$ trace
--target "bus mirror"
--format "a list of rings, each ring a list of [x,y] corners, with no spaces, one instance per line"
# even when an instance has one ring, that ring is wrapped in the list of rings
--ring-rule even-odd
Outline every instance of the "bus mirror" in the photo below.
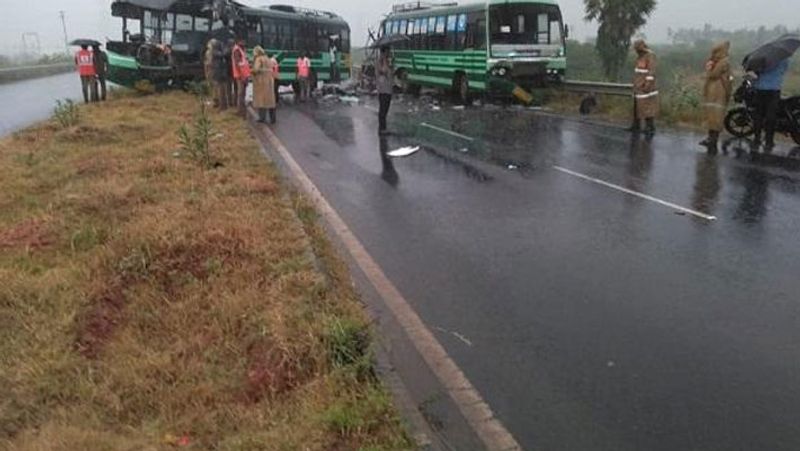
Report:
[[[565,24],[564,27],[564,37],[565,39],[569,39],[570,35],[570,28],[568,24]]]

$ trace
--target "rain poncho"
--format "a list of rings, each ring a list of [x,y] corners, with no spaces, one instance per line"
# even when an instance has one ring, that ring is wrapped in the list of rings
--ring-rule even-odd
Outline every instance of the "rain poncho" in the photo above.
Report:
[[[718,43],[712,50],[712,54],[706,65],[706,79],[704,87],[704,107],[707,124],[709,130],[718,132],[722,131],[724,124],[724,119],[731,96],[732,92],[732,71],[729,58],[730,42]]]
[[[275,79],[275,72],[274,61],[266,55],[265,51],[260,47],[256,47],[254,51],[255,59],[253,69],[253,107],[257,109],[271,109],[276,107],[275,88],[274,89]]]
[[[655,118],[659,111],[659,93],[657,89],[656,68],[656,56],[647,46],[644,41],[640,40],[633,45],[638,55],[635,66],[633,82],[636,107],[636,116],[638,120]]]

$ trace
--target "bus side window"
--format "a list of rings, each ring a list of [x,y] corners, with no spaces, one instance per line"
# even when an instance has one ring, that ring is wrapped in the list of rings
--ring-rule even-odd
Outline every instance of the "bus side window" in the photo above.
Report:
[[[254,21],[248,20],[247,27],[247,46],[251,48],[257,46],[261,46],[263,43],[261,21]]]
[[[276,36],[275,35],[275,24],[273,20],[265,18],[262,19],[263,41],[263,46],[268,49],[276,48],[275,43]]]
[[[341,37],[340,52],[345,53],[350,53],[351,46],[350,39],[350,30],[347,28],[342,28],[340,35]]]
[[[482,18],[477,21],[475,25],[474,38],[474,48],[477,50],[486,50],[486,28],[487,26],[485,18]]]
[[[211,24],[209,19],[204,17],[194,17],[194,30],[200,32],[210,32],[211,28]]]

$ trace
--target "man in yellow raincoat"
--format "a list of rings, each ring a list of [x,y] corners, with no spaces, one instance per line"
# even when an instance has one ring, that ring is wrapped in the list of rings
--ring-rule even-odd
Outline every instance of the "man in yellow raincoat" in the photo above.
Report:
[[[711,150],[716,150],[720,134],[724,126],[724,120],[732,92],[732,71],[729,58],[730,42],[726,41],[713,46],[711,57],[706,64],[706,79],[704,87],[704,107],[708,131],[708,137],[700,144],[707,147]]]
[[[659,111],[659,93],[657,89],[656,68],[657,63],[656,56],[650,49],[643,40],[637,40],[634,44],[634,49],[637,54],[637,58],[634,71],[633,86],[635,106],[635,115],[631,131],[636,132],[641,132],[641,121],[645,119],[646,125],[645,132],[650,135],[655,134],[655,118]]]

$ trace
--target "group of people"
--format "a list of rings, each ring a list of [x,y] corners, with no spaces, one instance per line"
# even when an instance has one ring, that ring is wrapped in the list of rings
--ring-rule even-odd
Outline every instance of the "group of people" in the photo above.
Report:
[[[82,91],[85,103],[104,101],[107,99],[107,90],[108,58],[107,54],[103,51],[101,44],[93,44],[90,49],[89,45],[81,45],[80,49],[75,55],[75,62],[81,79]]]
[[[720,42],[712,48],[711,54],[705,65],[705,82],[703,90],[704,109],[708,135],[700,144],[711,150],[717,150],[719,138],[724,128],[724,122],[733,92],[733,70],[730,61],[730,42]],[[789,59],[784,59],[777,65],[759,73],[752,72],[746,75],[753,81],[755,92],[754,132],[753,149],[757,150],[762,147],[768,152],[775,147],[775,135],[778,111],[784,77],[789,67]],[[652,136],[655,132],[655,119],[659,111],[659,94],[656,77],[657,60],[654,53],[642,39],[633,43],[637,58],[634,70],[634,120],[630,130],[636,133],[643,131]],[[646,123],[642,129],[642,119]]]
[[[268,84],[274,86],[279,75],[276,61],[266,57],[266,53],[260,47],[254,63],[259,63],[259,72],[255,72],[251,66],[246,52],[244,40],[230,40],[225,42],[212,38],[207,44],[204,56],[204,65],[205,77],[211,88],[215,104],[221,110],[226,110],[230,107],[238,109],[239,114],[246,117],[246,93],[251,77],[262,79],[260,85]],[[273,100],[272,104],[266,101],[266,109],[274,108],[275,89],[273,87],[271,96]],[[267,66],[271,69],[269,74],[261,74],[261,65]],[[267,58],[266,64],[258,59]]]
[[[252,79],[253,106],[258,112],[260,122],[266,122],[268,114],[270,123],[274,124],[277,120],[277,106],[279,102],[279,90],[281,74],[279,61],[273,56],[268,55],[265,49],[260,46],[254,47],[252,66],[248,57],[244,39],[232,40],[225,43],[213,38],[207,44],[204,61],[206,79],[212,88],[215,103],[221,111],[234,106],[242,116],[246,118],[246,95],[249,83]],[[297,85],[298,89],[297,98],[299,102],[305,102],[311,97],[312,67],[309,52],[304,52],[298,58],[296,64]]]

